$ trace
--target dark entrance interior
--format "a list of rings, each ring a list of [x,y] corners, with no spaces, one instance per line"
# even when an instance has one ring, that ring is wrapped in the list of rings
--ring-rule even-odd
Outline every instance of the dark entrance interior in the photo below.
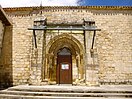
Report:
[[[57,75],[56,73],[57,78],[56,76],[57,79],[56,80],[57,84],[72,84],[72,56],[71,51],[67,48],[64,48],[60,49],[57,55],[57,73],[56,71]]]

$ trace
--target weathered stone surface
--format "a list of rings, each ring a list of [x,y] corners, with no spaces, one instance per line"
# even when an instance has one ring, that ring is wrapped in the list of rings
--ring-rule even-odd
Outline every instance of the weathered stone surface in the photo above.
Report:
[[[111,10],[102,8],[98,9],[78,8],[70,9],[70,7],[64,8],[53,7],[49,8],[43,8],[43,16],[47,18],[47,23],[49,24],[53,23],[54,24],[60,23],[75,24],[79,24],[83,22],[83,18],[95,21],[97,27],[102,30],[96,33],[96,40],[94,48],[95,55],[94,60],[91,56],[90,52],[92,41],[92,32],[88,32],[87,38],[86,53],[86,57],[84,53],[85,52],[84,47],[84,37],[83,32],[73,31],[70,35],[71,31],[56,31],[46,31],[46,38],[44,44],[44,33],[39,31],[36,32],[38,49],[35,49],[34,44],[34,39],[31,31],[27,29],[33,26],[33,22],[39,15],[38,10],[33,10],[29,11],[28,8],[24,8],[25,10],[23,11],[19,9],[12,8],[8,9],[4,9],[9,16],[13,23],[12,34],[7,32],[5,36],[9,34],[9,38],[4,40],[5,51],[3,48],[3,53],[8,55],[4,55],[3,62],[7,63],[10,62],[9,65],[10,69],[6,71],[10,72],[13,80],[13,85],[26,84],[36,84],[40,85],[44,78],[44,71],[47,79],[49,79],[49,65],[52,64],[53,53],[49,53],[50,48],[52,44],[54,44],[56,40],[64,37],[62,44],[65,44],[65,41],[68,40],[67,42],[77,48],[79,46],[82,46],[83,49],[81,55],[79,52],[79,56],[81,60],[79,64],[79,71],[76,65],[76,61],[77,57],[73,56],[73,80],[77,82],[77,79],[86,79],[88,83],[92,82],[106,84],[104,83],[113,84],[131,84],[132,82],[132,53],[132,45],[131,47],[132,39],[132,19],[131,10],[120,10],[117,6],[117,8]],[[76,40],[80,42],[78,43],[77,47],[73,42],[76,42]],[[59,44],[58,45],[62,46],[60,41],[55,45]],[[94,64],[93,68],[88,64]],[[83,62],[85,56],[86,58],[85,63]],[[69,37],[72,37],[70,42]],[[67,34],[69,36],[63,36]],[[86,67],[83,65],[86,64]],[[57,64],[53,64],[55,66]],[[51,48],[52,49],[55,47]],[[86,77],[85,75],[86,72]],[[5,69],[5,65],[4,66]]]

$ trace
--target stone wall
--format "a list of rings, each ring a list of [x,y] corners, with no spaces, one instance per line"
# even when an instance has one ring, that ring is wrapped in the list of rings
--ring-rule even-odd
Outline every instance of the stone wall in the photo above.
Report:
[[[132,48],[131,44],[132,40],[132,27],[131,29],[132,23],[132,12],[130,11],[120,11],[122,10],[116,11],[106,11],[104,10],[97,13],[96,16],[95,20],[98,25],[98,27],[102,29],[100,33],[97,33],[97,44],[99,64],[100,69],[99,72],[99,81],[103,83],[123,84],[128,83],[132,83],[132,61]]]
[[[0,19],[0,54],[1,56],[2,45],[3,39],[4,29],[4,25]]]
[[[50,7],[48,8],[46,7],[42,9],[43,13],[43,15],[47,18],[47,22],[55,24],[56,23],[65,23],[69,24],[74,23],[81,23],[83,22],[83,18],[91,20],[93,20],[96,22],[96,26],[101,29],[101,31],[97,33],[96,39],[96,43],[94,48],[97,49],[97,57],[99,58],[95,58],[97,62],[96,63],[94,68],[91,68],[89,64],[91,64],[93,61],[88,52],[88,56],[89,55],[87,59],[88,63],[87,79],[88,81],[92,80],[92,77],[96,78],[95,81],[106,84],[106,83],[111,84],[128,84],[132,83],[132,66],[131,68],[132,61],[131,63],[132,48],[131,44],[132,40],[131,38],[132,34],[132,12],[131,10],[119,9],[115,7],[115,9],[98,9],[80,8],[72,7],[74,8],[67,7],[63,9],[64,8],[54,7]],[[33,66],[32,68],[32,62],[30,61],[33,61],[32,54],[35,53],[34,44],[32,40],[33,39],[32,35],[32,31],[30,31],[26,28],[29,28],[33,26],[33,20],[38,17],[39,12],[39,8],[36,9],[24,10],[24,8],[20,10],[19,8],[15,10],[8,8],[10,9],[5,9],[6,13],[10,16],[10,18],[13,22],[13,35],[12,42],[13,40],[12,46],[13,46],[12,50],[13,76],[13,81],[14,85],[23,84],[28,84],[29,82],[34,83],[41,82],[42,78],[42,73],[41,75],[42,69],[42,41],[38,47],[39,52],[38,54],[38,58],[40,65],[38,66]],[[76,34],[74,37],[79,40],[82,44],[83,45],[84,43],[82,39],[80,41],[80,38],[83,38],[83,34],[82,36]],[[54,36],[56,35],[49,34],[49,36],[55,37]],[[91,72],[94,72],[94,75],[91,75]],[[88,46],[88,49],[90,49],[90,46]]]
[[[23,16],[18,16],[16,17],[12,17],[11,19],[13,23],[13,31],[12,46],[13,46],[12,50],[12,54],[13,62],[12,60],[13,66],[13,84],[15,85],[24,84],[28,83],[30,75],[31,59],[32,43],[32,32],[27,30],[27,28],[32,26],[32,24],[33,20],[32,20],[31,16],[21,17]]]
[[[12,27],[10,26],[4,26],[4,32],[3,30],[4,34],[3,32],[2,44],[0,58],[0,88],[3,88],[7,87],[12,86],[13,82],[13,75],[12,71],[13,73],[12,64]],[[1,27],[0,29],[2,29]]]

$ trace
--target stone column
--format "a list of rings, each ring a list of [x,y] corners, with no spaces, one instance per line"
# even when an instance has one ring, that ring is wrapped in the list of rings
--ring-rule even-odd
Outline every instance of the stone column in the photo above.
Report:
[[[47,64],[46,51],[46,31],[44,30],[43,38],[43,42],[42,55],[42,66],[43,64],[42,69],[42,78],[44,82],[46,78],[46,68]]]
[[[80,60],[80,56],[79,53],[76,57],[77,64],[78,72],[78,79],[81,79],[82,72],[81,71],[81,67],[80,63],[81,65]]]
[[[77,73],[77,79],[79,79],[79,65],[78,58],[78,54],[75,59],[76,59],[76,63]]]
[[[86,46],[87,52],[86,51],[87,55],[87,68],[86,72],[87,76],[87,84],[90,85],[96,85],[98,81],[97,74],[98,73],[97,69],[97,67],[98,69],[97,64],[95,64],[95,54],[94,56],[95,52],[95,49],[94,51],[95,47],[95,45],[94,43],[94,48],[91,50],[92,44],[93,36],[94,31],[93,33],[93,31],[89,31],[87,34],[87,41],[88,39],[87,44],[87,48]],[[92,51],[93,52],[93,56],[91,58],[91,51]]]
[[[85,57],[84,55],[85,59],[85,65],[84,63],[85,67],[84,69],[85,71],[85,84],[87,81],[87,71],[88,59],[88,34],[90,34],[86,31],[84,31],[84,38],[85,50],[85,55],[84,53]]]
[[[83,56],[85,55],[81,54],[80,57],[80,72],[81,76],[80,74],[80,79],[84,79],[84,73],[85,73],[84,71],[85,67],[84,69],[85,65],[85,61],[84,63],[85,60]]]
[[[44,63],[45,67],[44,69],[45,73],[45,79],[43,80],[47,80],[48,78],[48,65],[49,57],[48,59],[49,55],[47,53],[45,59],[46,57],[45,61],[45,65]]]
[[[53,54],[48,54],[48,58],[47,69],[47,79],[50,80],[50,75],[51,77],[50,71],[52,68],[52,64]]]

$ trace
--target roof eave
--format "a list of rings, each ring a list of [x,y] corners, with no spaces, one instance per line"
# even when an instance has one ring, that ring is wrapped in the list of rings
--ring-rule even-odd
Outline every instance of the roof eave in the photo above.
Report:
[[[5,12],[1,6],[0,4],[0,12],[2,15],[1,14],[1,19],[0,20],[2,20],[2,21],[5,25],[10,26],[12,25],[11,21],[9,20]]]

